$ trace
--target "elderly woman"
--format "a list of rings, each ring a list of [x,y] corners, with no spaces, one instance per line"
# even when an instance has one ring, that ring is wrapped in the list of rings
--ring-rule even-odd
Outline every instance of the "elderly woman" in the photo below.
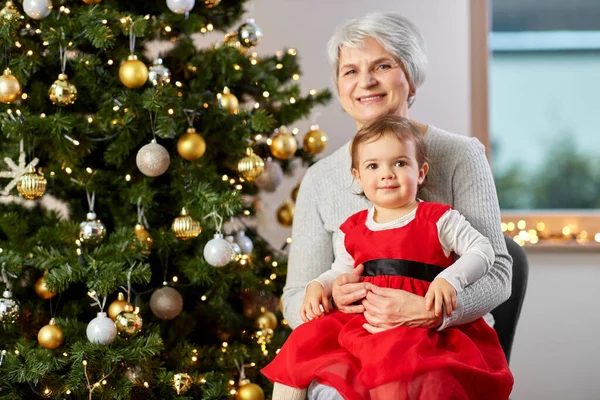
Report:
[[[373,334],[400,326],[442,330],[476,320],[508,299],[511,290],[512,264],[500,227],[500,214],[493,178],[482,145],[477,139],[453,134],[436,127],[413,120],[426,142],[430,167],[427,184],[418,195],[423,200],[448,204],[465,216],[472,226],[488,238],[495,252],[495,261],[490,271],[474,284],[457,293],[457,307],[451,315],[436,315],[434,311],[426,309],[424,298],[398,289],[367,290],[358,273],[340,275],[333,284],[333,302],[340,311],[347,313],[363,313],[368,323],[364,328]],[[409,118],[409,110],[424,79],[427,61],[424,41],[416,26],[397,13],[376,13],[348,21],[336,30],[328,44],[328,56],[342,108],[355,120],[357,129],[382,116],[391,114]],[[340,233],[339,226],[351,215],[367,207],[350,172],[349,144],[309,168],[302,182],[297,198],[286,286],[283,295],[284,315],[293,329],[302,323],[300,312],[307,284],[330,268],[334,259],[333,244]],[[341,398],[334,388],[313,383],[309,389],[309,398],[328,399]],[[309,320],[321,315],[322,311],[317,309],[305,314]]]

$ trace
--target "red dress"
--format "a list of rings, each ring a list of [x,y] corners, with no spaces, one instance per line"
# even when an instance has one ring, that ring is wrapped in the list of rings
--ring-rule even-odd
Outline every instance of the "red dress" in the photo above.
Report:
[[[298,388],[305,388],[314,380],[333,387],[347,400],[371,399],[400,400],[507,400],[512,389],[513,379],[495,331],[481,318],[473,322],[439,331],[422,328],[398,327],[373,335],[361,327],[366,321],[362,314],[349,314],[335,311],[325,316],[303,324],[294,330],[274,360],[261,371],[271,381]],[[345,234],[345,246],[357,265],[364,263],[366,273],[376,276],[364,276],[363,279],[379,286],[405,290],[421,296],[425,295],[432,279],[432,271],[450,266],[454,259],[453,254],[446,258],[438,237],[437,221],[450,207],[441,204],[422,202],[418,207],[414,219],[405,226],[386,230],[372,231],[366,227],[367,210],[354,214],[340,228]]]

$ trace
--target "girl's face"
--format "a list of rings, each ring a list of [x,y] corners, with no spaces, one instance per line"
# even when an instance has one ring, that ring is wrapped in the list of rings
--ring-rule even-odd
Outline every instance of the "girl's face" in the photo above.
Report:
[[[357,164],[358,168],[353,169],[353,173],[367,197],[376,207],[399,210],[413,205],[416,199],[418,186],[423,183],[428,170],[427,162],[419,167],[417,161],[414,141],[402,142],[392,134],[386,134],[380,138],[369,142],[360,144],[357,150],[358,160]]]
[[[394,58],[376,39],[366,38],[360,48],[352,48],[343,46],[340,50],[338,77],[337,83],[340,101],[343,108],[356,122],[358,128],[382,116],[389,115],[408,116],[408,105],[407,101],[410,91],[410,86],[402,67]]]

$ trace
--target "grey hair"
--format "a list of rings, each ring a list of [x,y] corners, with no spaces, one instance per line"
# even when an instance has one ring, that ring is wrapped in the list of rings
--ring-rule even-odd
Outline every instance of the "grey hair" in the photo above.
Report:
[[[411,88],[416,90],[425,80],[427,64],[426,47],[423,36],[416,25],[398,13],[390,12],[379,12],[365,15],[348,21],[337,27],[327,45],[328,59],[336,89],[339,70],[339,56],[341,47],[345,46],[358,49],[366,38],[374,38],[402,64]]]

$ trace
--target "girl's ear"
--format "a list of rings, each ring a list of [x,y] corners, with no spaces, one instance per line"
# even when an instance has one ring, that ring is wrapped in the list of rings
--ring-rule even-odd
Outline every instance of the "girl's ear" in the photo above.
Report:
[[[359,183],[360,185],[360,175],[357,169],[356,168],[352,168],[352,173],[354,177]]]
[[[421,167],[419,173],[418,181],[418,185],[421,185],[424,181],[429,169],[428,163],[426,161]]]

